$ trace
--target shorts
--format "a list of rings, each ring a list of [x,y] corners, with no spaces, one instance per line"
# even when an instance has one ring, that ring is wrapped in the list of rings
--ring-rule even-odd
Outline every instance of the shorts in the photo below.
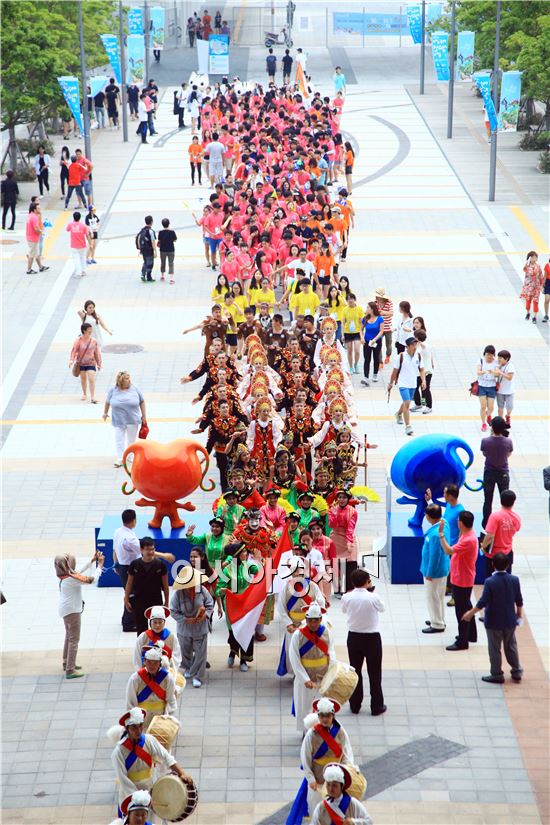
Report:
[[[544,295],[550,295],[550,278],[547,278],[544,285],[543,292]]]
[[[496,399],[496,386],[488,387],[478,386],[478,397],[487,397],[492,399]]]
[[[399,391],[402,401],[410,401],[414,399],[414,395],[416,390],[416,388],[399,387]]]
[[[215,254],[218,248],[221,243],[221,239],[207,238],[205,238],[205,244],[207,241],[209,246],[212,254]]]
[[[344,333],[344,340],[346,343],[351,342],[356,340],[360,340],[360,333]]]
[[[509,415],[513,411],[514,394],[507,394],[497,393],[497,405],[500,409],[505,408]]]
[[[98,233],[95,231],[94,231],[90,233],[91,237],[91,239],[96,240],[97,240],[98,236]]]
[[[84,191],[86,195],[91,195],[92,187],[91,181],[92,180],[88,179],[87,180],[83,180],[81,183],[83,190]]]
[[[351,175],[353,171],[353,166],[346,165],[345,168],[345,174],[347,175]]]
[[[36,257],[40,256],[39,255],[39,241],[35,241],[37,242],[28,242],[28,252],[29,256]]]
[[[237,341],[238,337],[236,333],[226,333],[225,340],[226,340],[226,344],[230,346],[237,346]]]
[[[322,286],[327,286],[330,284],[331,280],[330,276],[323,276],[318,278],[318,283]]]
[[[80,371],[96,371],[96,366],[92,365],[80,365]]]

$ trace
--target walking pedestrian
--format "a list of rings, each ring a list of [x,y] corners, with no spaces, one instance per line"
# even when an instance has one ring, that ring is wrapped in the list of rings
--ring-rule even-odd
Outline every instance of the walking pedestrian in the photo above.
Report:
[[[168,571],[163,560],[157,556],[154,540],[147,536],[140,540],[141,558],[133,560],[129,566],[127,580],[125,587],[125,609],[133,614],[137,636],[148,630],[148,620],[145,615],[145,609],[157,605],[163,605],[169,608],[169,596]]]
[[[105,92],[103,90],[99,90],[96,94],[93,99],[95,113],[97,121],[97,128],[105,128],[105,106],[104,106],[106,98]]]
[[[422,633],[429,634],[444,632],[445,628],[445,594],[447,578],[450,567],[449,560],[441,544],[439,533],[439,526],[442,519],[442,511],[440,505],[432,503],[427,506],[425,516],[430,526],[424,536],[420,569],[423,576],[428,610],[430,619],[426,621],[426,627],[422,629]],[[447,523],[443,521],[444,538],[449,539],[449,528]]]
[[[511,353],[507,350],[502,350],[497,353],[498,363],[498,369],[497,406],[498,416],[505,419],[507,428],[511,428],[511,416],[513,409],[515,385],[514,379],[515,373],[515,368],[511,360]]]
[[[342,325],[350,373],[359,373],[359,361],[361,350],[361,331],[362,321],[364,313],[361,307],[357,306],[356,301],[356,296],[351,292],[347,297],[347,304],[342,313]]]
[[[88,212],[85,218],[85,223],[88,228],[88,247],[86,264],[96,264],[95,256],[95,252],[98,235],[98,229],[100,220],[96,213],[95,206],[94,208],[93,204],[89,206]]]
[[[297,49],[296,62],[301,66],[305,76],[307,69],[307,65],[308,55],[301,47]]]
[[[218,132],[213,132],[211,141],[204,146],[204,157],[208,156],[208,172],[212,188],[214,188],[215,184],[222,181],[223,177],[223,157],[225,150],[224,144],[220,141]]]
[[[393,308],[393,303],[390,298],[386,295],[384,287],[379,287],[375,293],[375,299],[379,310],[379,314],[384,318],[383,335],[386,353],[384,361],[382,354],[382,346],[380,352],[380,368],[389,363],[392,353]]]
[[[35,157],[34,164],[35,171],[38,182],[40,195],[44,195],[44,187],[48,193],[49,191],[49,176],[50,156],[45,152],[45,147],[41,144]]]
[[[141,93],[139,97],[139,101],[137,109],[137,118],[139,122],[136,134],[140,135],[142,144],[148,144],[147,137],[148,111],[145,101],[147,97],[146,93]]]
[[[157,254],[156,249],[156,232],[152,229],[153,221],[153,217],[149,215],[144,218],[144,225],[141,230],[137,233],[135,241],[138,254],[142,256],[143,262],[141,272],[141,280],[144,282],[153,282],[152,274],[155,258]]]
[[[431,383],[433,375],[434,363],[433,352],[427,341],[427,332],[423,329],[419,329],[414,331],[414,337],[418,344],[418,348],[424,365],[425,379],[425,389],[421,392],[421,380],[419,376],[417,379],[417,384],[414,396],[414,406],[410,407],[411,412],[416,412],[420,411],[424,414],[431,414],[433,407],[433,399],[431,391]]]
[[[168,218],[163,218],[162,223],[163,229],[159,231],[158,236],[157,245],[160,251],[161,281],[165,280],[166,263],[168,260],[168,265],[170,280],[170,284],[175,284],[174,271],[175,243],[177,240],[177,234],[170,228],[170,222]]]
[[[89,207],[92,202],[92,185],[91,174],[93,169],[93,165],[91,161],[85,157],[79,148],[75,152],[76,159],[82,168],[81,183],[82,188],[87,198],[87,206]],[[84,202],[86,206],[86,200]]]
[[[381,359],[384,320],[380,313],[376,302],[369,302],[367,305],[364,318],[362,319],[363,333],[364,379],[361,380],[361,384],[365,386],[369,386],[369,382],[371,359],[373,364],[373,382],[378,382],[378,376],[379,366]]]
[[[463,621],[470,621],[480,610],[485,609],[484,622],[488,640],[488,648],[490,663],[490,675],[481,677],[484,682],[501,684],[505,681],[502,666],[502,646],[507,661],[511,668],[511,677],[514,682],[522,682],[523,670],[520,664],[515,632],[517,626],[523,624],[523,601],[519,578],[507,572],[508,560],[506,554],[498,553],[493,560],[495,573],[486,579],[482,594],[475,607],[467,611],[462,617]]]
[[[346,93],[346,81],[345,76],[340,66],[335,66],[335,72],[333,78],[333,82],[335,94],[336,96],[340,91],[344,96]]]
[[[85,170],[81,164],[78,161],[76,154],[73,154],[70,159],[70,164],[68,170],[68,184],[67,193],[65,199],[65,208],[67,210],[73,191],[76,191],[77,197],[77,205],[79,208],[83,208],[86,201],[86,197],[82,185],[82,177]]]
[[[550,299],[550,257],[549,260],[545,265],[544,270],[544,284],[543,288],[544,300],[544,315],[542,320],[544,324],[549,321]]]
[[[277,67],[277,57],[274,55],[273,48],[269,48],[268,52],[268,56],[266,58],[266,69],[268,77],[268,81],[271,82],[275,80],[275,78]]]
[[[195,21],[193,17],[189,17],[187,21],[186,27],[189,43],[190,48],[193,48],[195,41]]]
[[[81,214],[78,210],[73,213],[73,220],[67,224],[66,231],[70,233],[70,242],[71,254],[74,266],[73,277],[80,278],[86,276],[86,252],[90,231],[86,225],[81,222]]]
[[[395,356],[393,369],[388,389],[388,394],[395,384],[398,387],[402,402],[394,417],[399,425],[405,423],[405,433],[410,436],[414,433],[410,423],[410,404],[414,397],[417,385],[417,381],[419,377],[421,390],[425,391],[426,386],[424,366],[421,354],[417,352],[418,342],[414,337],[408,337],[405,342],[405,352],[400,352]]]
[[[39,212],[38,203],[34,202],[29,207],[29,211],[26,222],[26,238],[28,246],[27,259],[27,274],[36,274],[37,270],[32,270],[33,261],[36,261],[39,272],[44,272],[50,268],[45,266],[39,250],[40,241],[42,230],[42,224]]]
[[[351,142],[347,141],[344,143],[345,155],[344,169],[346,180],[346,186],[348,194],[352,195],[352,180],[353,168],[355,160],[355,154]]]
[[[196,136],[197,124],[200,118],[200,103],[197,86],[194,85],[190,94],[187,99],[187,109],[191,118],[191,122],[192,134]]]
[[[539,299],[541,290],[545,284],[546,278],[538,262],[538,254],[534,251],[530,251],[527,255],[526,263],[523,268],[524,276],[524,282],[519,298],[525,301],[525,307],[526,311],[525,320],[531,319],[531,303],[533,307],[532,323],[536,323],[539,306]]]
[[[283,84],[286,85],[290,84],[291,80],[291,74],[293,62],[293,58],[290,56],[290,52],[288,48],[287,48],[284,55],[282,59],[283,77]]]
[[[15,227],[17,199],[19,195],[19,190],[13,170],[7,170],[5,179],[1,183],[2,213],[2,230],[6,230],[6,218],[9,210],[11,212],[11,223],[9,230],[13,231]]]
[[[334,544],[337,559],[345,561],[344,583],[341,579],[340,570],[339,575],[338,590],[335,590],[335,595],[351,591],[351,578],[353,571],[357,569],[357,540],[355,534],[358,517],[356,508],[350,504],[351,494],[345,489],[336,490],[335,503],[328,511],[328,525],[331,530],[331,538]]]
[[[106,326],[102,318],[97,314],[96,309],[95,302],[91,300],[87,300],[84,304],[84,309],[78,311],[78,315],[81,320],[81,323],[88,323],[92,325],[92,336],[101,348],[103,345],[101,329],[102,327],[110,336],[114,333]]]
[[[489,516],[485,529],[485,534],[481,543],[481,548],[486,560],[486,576],[491,575],[494,571],[494,556],[502,552],[507,558],[508,562],[507,571],[511,572],[514,557],[513,552],[513,540],[515,535],[521,528],[521,518],[513,509],[516,499],[516,494],[511,490],[504,490],[500,495],[501,509]]]
[[[87,401],[87,389],[90,388],[90,399],[92,404],[97,404],[95,397],[96,371],[101,369],[102,365],[101,349],[96,339],[92,338],[92,325],[84,322],[81,326],[81,334],[74,342],[70,353],[69,368],[73,370],[73,375],[80,377],[82,392],[81,401]],[[78,366],[77,372],[73,369]]]
[[[102,418],[105,422],[109,416],[110,407],[112,411],[111,421],[115,431],[115,442],[117,455],[114,466],[122,467],[122,458],[125,448],[136,441],[140,427],[146,420],[146,409],[144,397],[139,389],[132,385],[131,378],[128,372],[122,371],[116,375],[115,386],[110,388],[107,394]]]
[[[496,360],[496,351],[494,345],[487,345],[484,349],[482,358],[480,358],[479,363],[476,368],[478,388],[478,395],[480,407],[480,416],[482,424],[481,431],[486,432],[492,421],[492,415],[497,392],[497,378],[498,372]]]
[[[363,686],[362,671],[363,663],[366,662],[369,681],[371,714],[375,716],[383,714],[387,709],[384,700],[382,685],[382,642],[379,630],[379,614],[385,610],[384,604],[375,591],[368,572],[359,568],[351,573],[351,582],[354,589],[342,597],[342,612],[346,618],[348,630],[347,645],[349,662],[358,674],[358,682],[349,700],[352,713],[356,714],[360,712],[363,700]]]
[[[187,106],[188,90],[188,83],[183,82],[180,89],[174,92],[174,113],[178,115],[178,128],[181,129],[185,128],[184,117]]]
[[[107,101],[107,112],[110,126],[119,129],[120,127],[118,120],[118,106],[120,99],[120,90],[115,81],[115,78],[111,77],[109,83],[105,88],[105,94]]]
[[[197,174],[199,185],[202,185],[202,168],[203,148],[197,135],[192,137],[192,141],[188,148],[191,173],[191,185],[195,186],[195,175]]]
[[[138,107],[140,95],[139,88],[135,83],[127,85],[126,93],[127,101],[129,107],[130,115],[130,120],[138,120]]]
[[[59,582],[59,615],[63,620],[65,628],[65,638],[62,656],[62,664],[66,679],[72,679],[79,678],[85,675],[81,666],[76,664],[81,627],[81,618],[84,608],[84,602],[82,598],[82,585],[93,584],[103,573],[104,557],[102,553],[96,552],[87,564],[77,572],[75,557],[71,554],[57,555],[54,560],[55,571]],[[91,574],[84,575],[91,567]],[[92,570],[95,562],[96,570]]]
[[[411,337],[413,334],[413,316],[411,310],[411,304],[407,301],[400,301],[399,306],[400,318],[397,325],[396,334],[396,340],[395,347],[398,353],[404,352],[406,344],[406,339]]]
[[[475,622],[468,623],[462,620],[464,613],[472,607],[471,600],[471,595],[475,580],[477,559],[479,550],[478,545],[478,539],[473,529],[474,515],[470,511],[462,510],[458,515],[457,522],[459,534],[458,540],[454,543],[451,536],[447,539],[444,532],[444,524],[448,522],[442,520],[439,524],[439,537],[441,545],[445,553],[450,556],[450,577],[452,589],[453,599],[458,626],[458,634],[454,643],[445,648],[449,651],[467,650],[470,642],[477,643],[477,627]]]
[[[214,600],[206,587],[202,583],[205,575],[190,565],[186,565],[179,570],[173,585],[173,593],[170,603],[170,608],[177,625],[177,633],[182,655],[181,667],[186,679],[191,679],[194,688],[201,688],[204,681],[207,661],[207,644],[214,607]]]
[[[59,162],[60,172],[61,198],[64,199],[66,192],[66,186],[68,186],[70,159],[70,152],[68,146],[62,145]]]
[[[221,11],[218,10],[215,15],[214,24],[214,29],[217,34],[220,34],[221,32],[222,18]]]
[[[513,443],[510,438],[506,423],[500,416],[496,416],[491,423],[491,434],[481,440],[480,448],[485,458],[485,463],[483,477],[483,484],[484,498],[482,526],[485,527],[492,510],[493,497],[495,485],[497,485],[501,493],[509,489],[510,479],[508,459],[513,450]]]

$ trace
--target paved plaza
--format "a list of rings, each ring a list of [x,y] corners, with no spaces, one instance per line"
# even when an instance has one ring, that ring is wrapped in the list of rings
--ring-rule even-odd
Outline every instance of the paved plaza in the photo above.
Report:
[[[446,633],[430,637],[421,633],[427,614],[422,586],[391,585],[383,558],[376,586],[387,608],[380,621],[384,650],[383,687],[388,710],[383,716],[351,715],[348,705],[339,714],[368,782],[366,806],[376,825],[440,823],[526,825],[549,822],[548,751],[548,496],[541,479],[548,460],[548,325],[526,323],[519,295],[526,251],[537,248],[543,265],[549,257],[547,185],[515,148],[516,135],[501,136],[496,205],[487,202],[489,148],[485,138],[481,103],[464,85],[456,89],[455,138],[446,141],[446,95],[428,71],[425,97],[418,96],[416,51],[377,46],[337,51],[349,79],[342,129],[357,151],[352,199],[357,217],[343,274],[347,275],[362,307],[382,285],[394,301],[410,300],[414,314],[424,316],[435,355],[434,414],[413,419],[415,435],[446,432],[467,440],[476,455],[467,480],[480,478],[483,468],[477,400],[467,393],[485,344],[510,349],[517,371],[510,482],[524,526],[516,539],[514,571],[520,577],[527,619],[517,635],[524,676],[522,684],[491,685],[480,680],[489,669],[485,634],[480,624],[479,643],[457,654],[444,651],[455,637],[454,609],[448,608]],[[95,265],[83,280],[73,279],[59,188],[53,187],[43,210],[54,224],[46,241],[47,274],[24,276],[26,195],[20,200],[16,233],[2,234],[4,382],[3,393],[3,593],[2,822],[102,825],[116,816],[115,789],[106,730],[122,715],[135,636],[121,632],[121,590],[87,588],[79,658],[87,676],[71,683],[61,673],[63,625],[57,614],[58,589],[52,557],[69,550],[83,563],[94,551],[94,527],[134,503],[120,491],[125,471],[114,468],[113,428],[101,420],[101,402],[117,371],[126,368],[146,398],[151,438],[164,442],[188,435],[200,410],[191,403],[198,385],[180,386],[179,379],[199,363],[203,347],[200,334],[180,335],[207,314],[214,275],[205,267],[201,239],[190,211],[199,213],[210,191],[191,187],[187,158],[190,130],[178,131],[171,94],[191,68],[189,56],[166,53],[155,75],[163,89],[155,139],[139,147],[131,123],[129,144],[115,130],[92,134],[95,194],[102,232]],[[226,621],[215,620],[209,651],[210,670],[201,691],[187,686],[180,701],[181,729],[175,756],[199,786],[200,801],[192,825],[282,825],[301,780],[298,734],[290,714],[292,681],[275,676],[283,629],[272,623],[248,673],[227,670]],[[354,376],[360,431],[379,447],[369,452],[369,483],[383,499],[360,514],[360,544],[365,555],[385,532],[385,491],[388,466],[406,437],[392,415],[398,405],[395,392],[387,405],[388,366],[378,384],[365,389]],[[112,332],[98,379],[99,406],[84,404],[67,364],[78,326],[76,311],[92,298]],[[148,212],[158,228],[166,215],[177,233],[176,283],[142,284],[134,238]],[[311,47],[309,67],[317,88],[329,94],[335,54]],[[264,80],[264,49],[235,51],[241,77]],[[338,601],[329,610],[339,659],[346,661],[346,625]],[[216,494],[197,491],[193,498],[198,510],[207,513]],[[460,500],[479,513],[483,495],[464,490]],[[130,355],[107,351],[111,345],[139,345]],[[376,571],[376,561],[366,555],[366,565]]]

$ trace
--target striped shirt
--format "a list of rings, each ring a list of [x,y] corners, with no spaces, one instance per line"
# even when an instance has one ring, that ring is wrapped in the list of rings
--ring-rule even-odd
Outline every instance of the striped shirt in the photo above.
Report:
[[[392,330],[393,324],[393,303],[390,299],[386,299],[385,303],[383,305],[379,305],[380,314],[384,317],[384,323],[383,328],[384,332],[388,332]]]

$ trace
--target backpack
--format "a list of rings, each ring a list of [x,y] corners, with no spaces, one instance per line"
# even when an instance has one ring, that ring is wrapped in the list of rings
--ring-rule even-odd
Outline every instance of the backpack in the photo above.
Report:
[[[152,242],[150,234],[148,227],[144,227],[137,233],[135,241],[136,247],[141,253],[149,252],[152,247]]]

